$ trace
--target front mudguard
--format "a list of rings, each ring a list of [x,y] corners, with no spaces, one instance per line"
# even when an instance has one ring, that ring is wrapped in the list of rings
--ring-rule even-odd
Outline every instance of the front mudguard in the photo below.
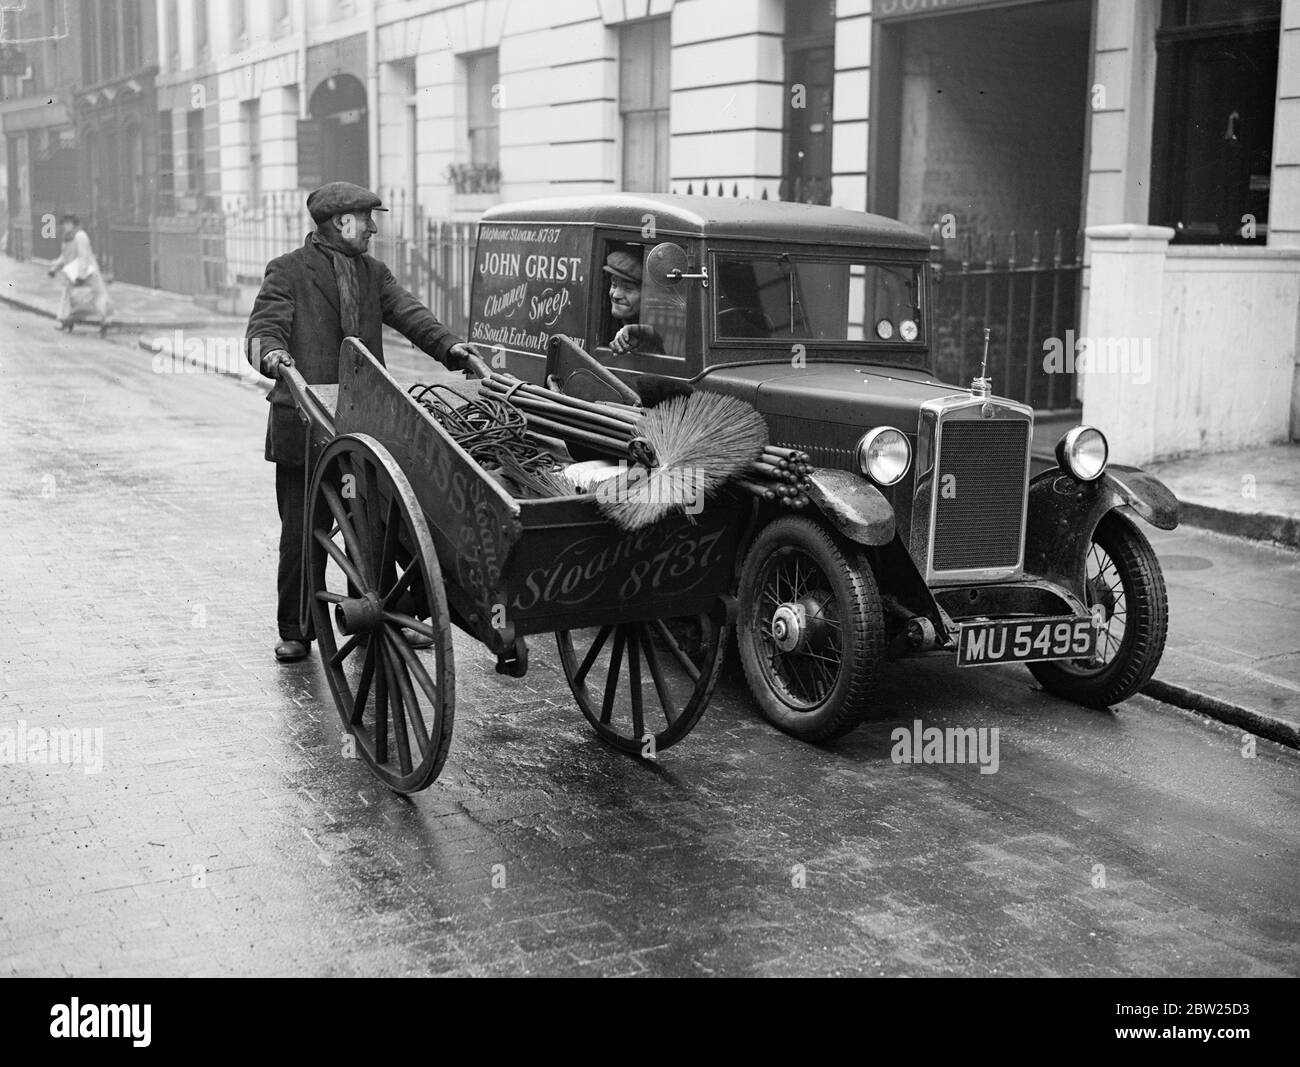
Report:
[[[1056,466],[1034,478],[1029,489],[1025,560],[1026,573],[1056,581],[1086,602],[1085,577],[1087,549],[1098,524],[1108,511],[1126,506],[1157,529],[1175,529],[1180,519],[1179,502],[1172,492],[1156,478],[1134,467],[1110,465],[1102,476],[1093,482],[1080,482]]]
[[[835,530],[849,540],[865,546],[887,545],[895,535],[895,519],[893,507],[878,489],[864,478],[847,471],[832,469],[819,469],[809,475],[810,486],[807,493],[812,504]]]

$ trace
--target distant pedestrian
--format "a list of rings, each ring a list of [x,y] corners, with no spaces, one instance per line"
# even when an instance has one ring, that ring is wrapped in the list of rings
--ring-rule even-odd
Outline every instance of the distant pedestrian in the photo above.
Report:
[[[93,306],[100,320],[99,333],[101,337],[105,336],[113,315],[112,303],[89,238],[75,214],[64,214],[61,219],[63,242],[61,254],[48,271],[50,276],[61,275],[63,293],[58,315],[60,328],[72,333],[75,316],[84,318],[86,310]]]
[[[465,369],[476,352],[439,322],[423,303],[399,285],[385,264],[365,254],[377,229],[371,211],[386,211],[378,195],[348,182],[332,182],[312,192],[305,203],[316,227],[301,247],[270,261],[252,310],[245,337],[248,362],[277,383],[271,390],[264,458],[276,464],[275,486],[280,519],[277,619],[280,639],[274,654],[283,663],[306,657],[313,635],[300,629],[299,600],[302,565],[306,450],[304,430],[285,382],[279,380],[281,367],[295,367],[309,385],[338,383],[339,350],[345,337],[355,336],[383,363],[382,329],[385,324],[407,337],[415,346],[453,370]],[[418,647],[432,643],[407,630],[407,642]]]

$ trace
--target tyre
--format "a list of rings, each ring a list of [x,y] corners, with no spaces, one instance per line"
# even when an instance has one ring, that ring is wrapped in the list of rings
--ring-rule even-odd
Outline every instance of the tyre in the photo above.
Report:
[[[1105,708],[1128,699],[1150,680],[1160,661],[1166,640],[1168,615],[1166,590],[1160,565],[1148,541],[1127,517],[1114,511],[1105,515],[1094,532],[1086,561],[1086,603],[1091,610],[1099,608],[1103,623],[1096,655],[1092,660],[1056,661],[1028,664],[1030,670],[1046,691],[1089,707]]]
[[[791,516],[775,520],[759,532],[746,556],[739,583],[738,644],[746,681],[765,718],[779,729],[807,741],[822,742],[847,733],[869,715],[872,684],[884,653],[885,637],[881,603],[875,578],[863,553],[807,518]]]

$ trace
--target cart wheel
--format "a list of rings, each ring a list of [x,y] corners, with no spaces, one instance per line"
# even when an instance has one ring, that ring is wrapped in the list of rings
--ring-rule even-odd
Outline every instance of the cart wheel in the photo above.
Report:
[[[359,754],[384,783],[401,794],[425,789],[439,774],[450,747],[454,714],[454,667],[451,631],[441,572],[424,515],[404,474],[384,447],[366,435],[336,437],[322,452],[311,483],[307,529],[311,619],[322,662],[345,729],[353,736]],[[433,638],[433,645],[417,655],[402,635],[404,627]]]
[[[701,718],[717,682],[729,627],[721,601],[710,613],[638,623],[613,624],[590,629],[557,632],[557,643],[563,669],[579,708],[601,738],[623,752],[650,757],[685,737]]]

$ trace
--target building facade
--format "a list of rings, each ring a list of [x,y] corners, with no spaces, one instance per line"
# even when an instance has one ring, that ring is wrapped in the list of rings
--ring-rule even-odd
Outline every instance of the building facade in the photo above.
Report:
[[[79,214],[105,266],[116,278],[146,285],[155,284],[152,243],[158,153],[153,81],[156,70],[156,20],[152,0],[28,0],[5,8],[0,23],[0,48],[20,56],[23,73],[0,78],[0,112],[6,144],[7,209],[6,246],[13,255],[47,258],[57,254],[60,242],[57,225],[50,224],[64,211]]]
[[[221,290],[246,303],[269,256],[300,242],[308,229],[304,190],[339,177],[376,188],[392,208],[380,252],[445,280],[454,264],[435,269],[433,220],[472,220],[498,200],[627,189],[810,201],[891,215],[934,234],[940,371],[961,381],[977,369],[984,327],[991,329],[989,364],[998,391],[1110,430],[1116,459],[1140,462],[1193,450],[1245,447],[1300,435],[1300,387],[1295,376],[1300,298],[1300,0],[265,0],[157,0],[152,9],[156,76],[129,78],[155,113],[153,272],[169,286],[197,294]],[[90,136],[94,109],[123,106],[121,80],[89,83],[39,121]],[[134,188],[130,167],[112,195]],[[70,5],[85,19],[95,0]]]

